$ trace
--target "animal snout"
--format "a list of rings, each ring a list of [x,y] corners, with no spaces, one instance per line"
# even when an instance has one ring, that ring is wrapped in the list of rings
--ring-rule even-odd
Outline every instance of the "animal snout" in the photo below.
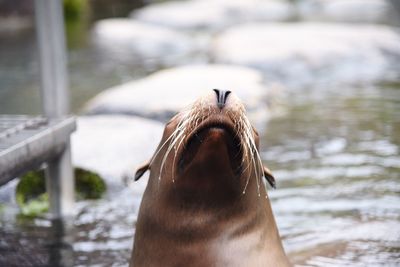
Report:
[[[226,90],[213,89],[213,90],[216,94],[217,100],[217,104],[218,108],[223,109],[226,103],[228,97],[231,92],[232,91]]]

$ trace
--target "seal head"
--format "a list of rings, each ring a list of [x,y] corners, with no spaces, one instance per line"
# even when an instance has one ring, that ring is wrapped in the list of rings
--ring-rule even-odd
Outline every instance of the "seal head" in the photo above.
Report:
[[[268,168],[263,166],[258,150],[259,144],[259,135],[245,115],[245,107],[233,92],[215,89],[208,94],[200,98],[189,107],[178,113],[166,124],[161,142],[152,158],[136,170],[135,181],[150,169],[150,177],[144,194],[139,213],[131,262],[132,266],[290,266],[283,250],[262,177],[274,188],[275,180]]]

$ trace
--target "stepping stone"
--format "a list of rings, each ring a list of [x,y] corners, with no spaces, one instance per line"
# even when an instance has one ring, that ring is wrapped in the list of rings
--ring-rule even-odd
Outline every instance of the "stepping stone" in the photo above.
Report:
[[[145,78],[117,86],[107,90],[99,94],[86,105],[86,111],[90,114],[126,114],[166,121],[179,111],[194,101],[198,97],[214,88],[230,90],[236,93],[242,100],[247,108],[248,114],[253,121],[263,124],[269,116],[269,111],[268,104],[272,97],[273,88],[278,88],[271,85],[268,88],[263,82],[263,77],[259,71],[240,66],[218,65],[194,65],[169,69],[157,72]]]
[[[190,0],[188,1],[175,1],[152,4],[132,12],[131,17],[139,21],[152,24],[170,27],[175,29],[192,31],[199,30],[204,30],[213,31],[220,30],[235,24],[251,21],[285,21],[294,17],[294,6],[288,2],[282,1],[235,0]]]
[[[306,0],[299,3],[299,11],[301,19],[307,20],[339,22],[362,23],[390,23],[400,20],[394,16],[398,16],[393,5],[390,1],[380,0]]]
[[[79,117],[77,121],[77,130],[72,136],[72,153],[74,166],[80,167],[97,172],[105,179],[108,185],[123,185],[124,179],[133,176],[137,167],[152,156],[161,139],[164,125],[158,122],[136,117],[119,115],[112,116],[108,115],[100,116],[87,116]],[[146,182],[139,181],[137,187],[143,190]]]
[[[93,41],[103,53],[113,60],[126,61],[128,62],[136,60],[143,61],[149,61],[153,64],[171,64],[175,65],[186,57],[196,49],[196,46],[189,37],[174,30],[138,22],[132,20],[127,18],[107,19],[97,22],[94,27],[93,34]]]
[[[262,71],[267,79],[281,82],[292,87],[299,87],[320,84],[362,83],[378,81],[398,73],[397,65],[400,55],[400,36],[395,29],[385,26],[339,24],[309,23],[284,24],[280,23],[270,24],[258,23],[233,28],[220,35],[216,40],[213,47],[213,52],[216,62],[228,64],[237,64],[256,68]]]

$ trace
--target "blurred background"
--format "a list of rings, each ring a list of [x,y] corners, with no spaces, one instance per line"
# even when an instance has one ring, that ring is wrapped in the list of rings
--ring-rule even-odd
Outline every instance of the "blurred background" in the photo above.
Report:
[[[286,251],[294,265],[302,266],[400,266],[400,2],[396,0],[189,0],[183,1],[119,0],[63,0],[67,44],[69,84],[72,112],[78,116],[78,131],[71,137],[74,166],[96,172],[105,182],[108,191],[99,199],[77,201],[75,227],[68,244],[49,245],[48,240],[54,237],[49,221],[40,215],[22,216],[16,200],[17,179],[0,188],[0,266],[127,266],[132,246],[136,217],[146,179],[131,184],[130,179],[137,165],[151,156],[160,139],[164,122],[200,94],[213,88],[229,89],[236,92],[245,104],[250,118],[261,132],[261,158],[276,176],[278,190],[269,190],[271,202]],[[0,114],[41,114],[40,85],[40,68],[34,21],[34,2],[29,0],[0,0]],[[63,263],[66,254],[69,262]]]

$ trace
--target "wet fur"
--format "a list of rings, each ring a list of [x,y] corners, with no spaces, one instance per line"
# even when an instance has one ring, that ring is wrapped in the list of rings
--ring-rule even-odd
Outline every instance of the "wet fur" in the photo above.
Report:
[[[138,168],[134,180],[138,179],[150,168],[150,177],[142,201],[136,226],[135,240],[130,265],[135,267],[150,266],[204,266],[283,267],[290,266],[283,249],[265,187],[261,179],[264,174],[271,186],[275,186],[275,181],[269,169],[263,166],[258,151],[258,135],[246,117],[244,107],[234,95],[230,95],[230,100],[224,110],[216,109],[214,94],[199,99],[192,105],[175,116],[166,126],[161,142],[154,155],[150,160]],[[188,170],[177,173],[179,157],[184,151],[190,138],[203,123],[220,114],[232,122],[234,133],[238,137],[241,155],[241,172],[238,178],[230,168],[226,158],[226,145],[223,138],[227,138],[223,131],[211,131],[206,137]],[[205,183],[205,190],[198,190],[197,182]]]

